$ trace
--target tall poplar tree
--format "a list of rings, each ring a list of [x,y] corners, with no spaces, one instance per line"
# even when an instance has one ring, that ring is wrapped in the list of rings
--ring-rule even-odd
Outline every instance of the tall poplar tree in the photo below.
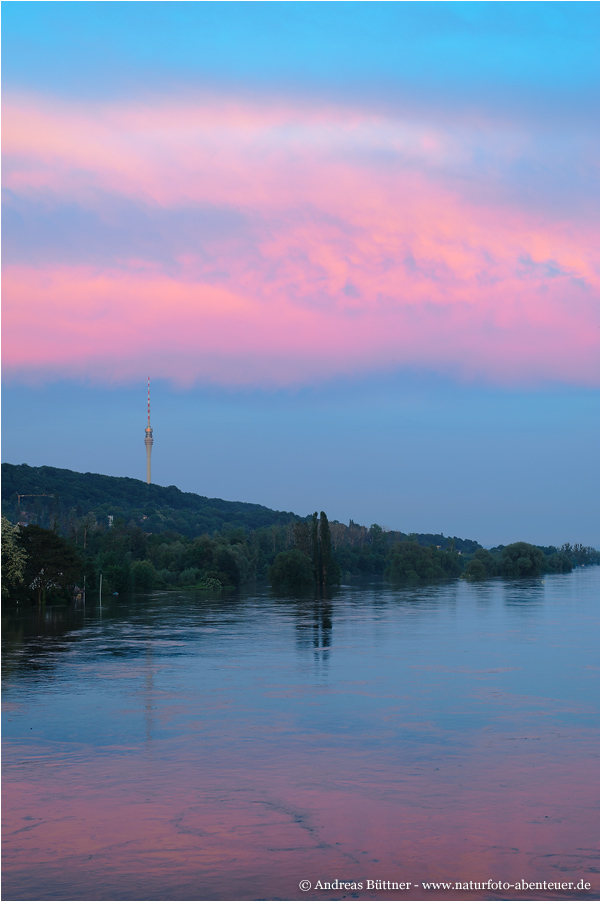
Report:
[[[320,585],[321,562],[320,557],[319,528],[317,511],[313,513],[311,528],[312,548],[312,560],[314,571],[316,586]]]
[[[332,581],[332,559],[331,538],[329,524],[326,514],[322,511],[320,514],[319,531],[319,544],[320,550],[319,573],[318,584],[320,588],[326,588]]]

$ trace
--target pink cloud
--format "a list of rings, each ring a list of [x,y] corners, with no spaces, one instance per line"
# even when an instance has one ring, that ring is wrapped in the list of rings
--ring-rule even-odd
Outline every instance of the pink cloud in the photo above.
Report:
[[[236,384],[294,384],[349,373],[416,366],[507,384],[553,380],[590,384],[596,379],[597,235],[576,219],[552,220],[541,211],[503,201],[477,203],[464,196],[445,173],[458,154],[457,135],[414,124],[334,110],[244,107],[235,104],[167,105],[156,109],[115,107],[77,108],[22,98],[5,102],[3,121],[6,186],[19,195],[65,200],[93,208],[100,190],[166,211],[203,204],[243,212],[253,232],[242,246],[221,235],[176,257],[177,272],[153,259],[122,258],[107,266],[4,266],[4,363],[7,371],[21,378],[39,371],[125,380],[138,374],[152,352],[155,374],[184,383],[205,380]]]
[[[394,300],[360,306],[305,306],[289,299],[275,287],[260,296],[237,285],[234,290],[199,282],[175,280],[155,271],[133,273],[115,270],[96,273],[84,268],[37,271],[9,266],[4,275],[3,355],[6,371],[20,374],[46,372],[123,380],[136,376],[152,355],[154,374],[183,383],[203,380],[234,384],[260,383],[286,385],[349,373],[414,366],[453,372],[468,379],[484,377],[505,384],[557,379],[574,383],[589,381],[594,368],[597,339],[587,328],[586,308],[575,306],[565,315],[561,286],[540,295],[534,304],[529,292],[515,282],[510,304],[495,288],[482,299],[444,305],[397,304]]]

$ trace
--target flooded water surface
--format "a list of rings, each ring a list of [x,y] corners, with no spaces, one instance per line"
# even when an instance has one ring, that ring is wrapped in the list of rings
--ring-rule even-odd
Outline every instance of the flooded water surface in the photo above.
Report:
[[[599,568],[588,568],[537,580],[454,582],[417,588],[345,587],[330,601],[276,598],[268,590],[219,600],[188,592],[109,599],[87,598],[85,609],[50,608],[7,616],[3,624],[3,741],[4,899],[252,900],[269,899],[598,899],[597,623]],[[553,888],[504,889],[495,883],[551,882]],[[388,890],[376,881],[407,882],[408,888]],[[424,888],[426,882],[450,882],[450,889]],[[469,882],[492,882],[486,889],[467,889]]]

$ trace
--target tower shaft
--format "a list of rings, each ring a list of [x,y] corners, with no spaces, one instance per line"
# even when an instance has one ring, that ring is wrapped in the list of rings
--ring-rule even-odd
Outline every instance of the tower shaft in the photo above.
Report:
[[[150,434],[147,433],[145,439],[147,462],[147,475],[146,480],[149,485],[151,482],[151,456],[153,441],[152,430],[150,430]]]
[[[147,459],[147,484],[151,484],[151,455],[153,443],[153,431],[150,422],[150,377],[148,377],[148,397],[147,420],[147,426],[145,430],[145,443]]]

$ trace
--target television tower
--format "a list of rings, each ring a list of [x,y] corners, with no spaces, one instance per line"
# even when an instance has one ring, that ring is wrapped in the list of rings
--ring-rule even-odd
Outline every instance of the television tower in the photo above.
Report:
[[[147,483],[151,484],[151,455],[153,443],[153,431],[150,422],[150,377],[148,377],[148,415],[147,426],[145,430],[145,441],[147,460]]]

